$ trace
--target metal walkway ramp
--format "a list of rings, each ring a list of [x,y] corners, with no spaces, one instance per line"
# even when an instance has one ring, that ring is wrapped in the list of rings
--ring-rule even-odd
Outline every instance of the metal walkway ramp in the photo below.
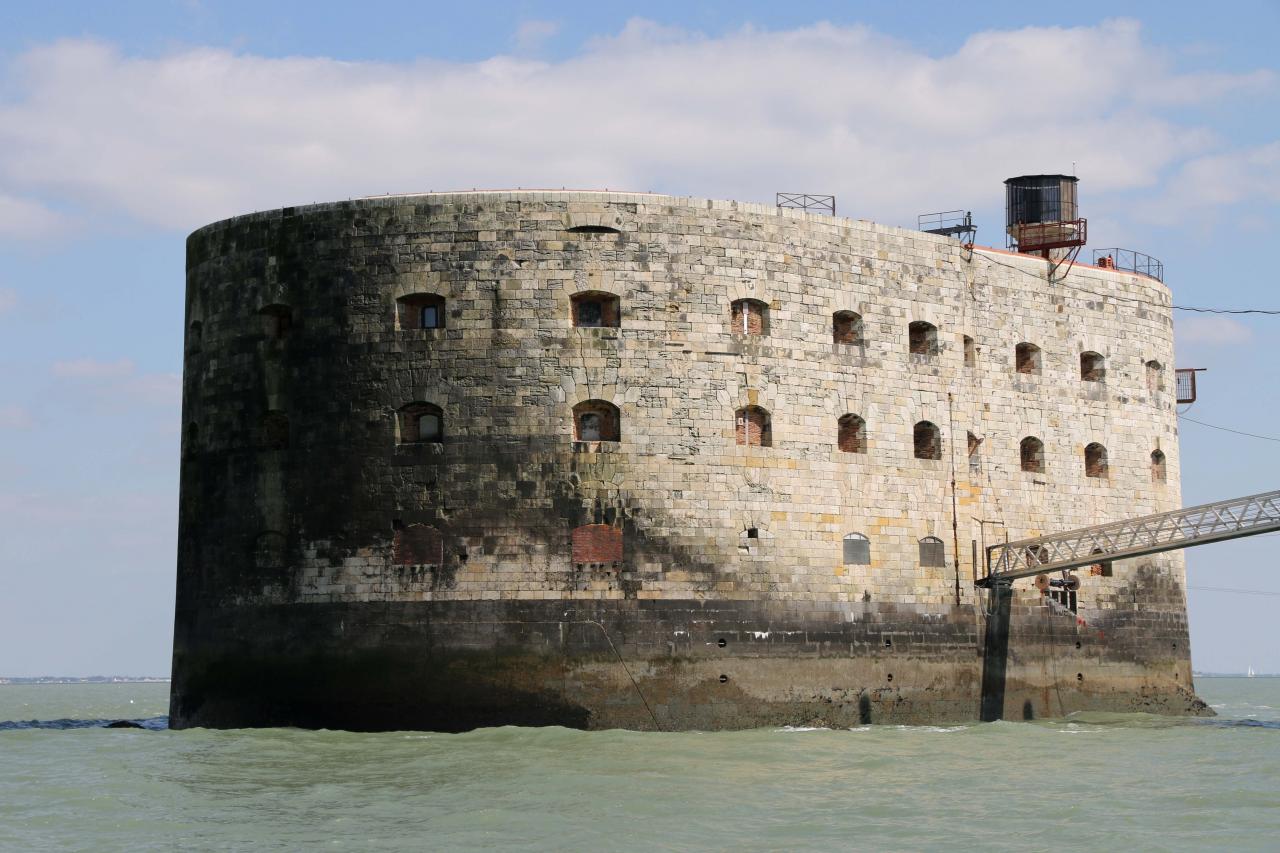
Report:
[[[1129,558],[1219,541],[1280,531],[1280,490],[1227,500],[1050,535],[995,545],[987,548],[987,575],[976,582],[980,587],[1043,573],[1114,560]]]

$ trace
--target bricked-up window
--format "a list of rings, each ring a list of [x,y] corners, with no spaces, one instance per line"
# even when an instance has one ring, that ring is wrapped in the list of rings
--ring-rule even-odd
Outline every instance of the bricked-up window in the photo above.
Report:
[[[843,564],[848,565],[870,565],[870,540],[864,535],[856,532],[845,535],[843,539]]]
[[[620,416],[618,408],[610,403],[602,400],[588,400],[574,406],[574,418],[575,440],[585,442],[608,441],[615,442],[620,441]]]
[[[292,310],[288,305],[280,304],[272,304],[261,308],[258,313],[263,322],[263,332],[268,338],[277,340],[287,338],[292,328]]]
[[[1099,443],[1091,443],[1085,447],[1085,472],[1087,477],[1096,478],[1107,478],[1109,474],[1107,449]]]
[[[839,344],[859,344],[863,342],[863,321],[860,315],[851,311],[840,311],[833,314],[833,342]]]
[[[945,567],[945,547],[943,541],[931,536],[919,539],[919,563],[921,567],[929,567],[940,568]]]
[[[1101,382],[1105,380],[1105,358],[1099,353],[1087,351],[1080,354],[1080,376],[1083,381]]]
[[[731,303],[731,329],[734,333],[752,336],[758,336],[767,334],[768,328],[767,305],[763,302],[752,299],[740,299]]]
[[[866,453],[867,448],[865,420],[856,414],[846,414],[838,419],[838,446],[840,451],[850,453]]]
[[[286,540],[284,535],[277,531],[264,531],[254,539],[252,557],[255,568],[262,569],[276,569],[283,568],[285,564],[285,552]]]
[[[404,406],[398,411],[399,425],[399,439],[401,444],[428,443],[439,443],[443,441],[443,411],[437,406],[419,401]]]
[[[936,460],[941,459],[941,440],[939,428],[931,422],[922,421],[915,424],[913,431],[914,458]]]
[[[1040,374],[1042,370],[1042,354],[1039,347],[1031,343],[1024,342],[1017,344],[1015,350],[1015,364],[1016,372],[1023,374]]]
[[[620,327],[619,298],[612,294],[594,291],[575,293],[571,298],[573,326],[578,327]]]
[[[623,534],[620,528],[605,524],[588,524],[574,529],[571,535],[572,563],[612,563],[621,562],[623,558]]]
[[[1147,384],[1148,390],[1153,393],[1164,391],[1164,370],[1162,365],[1157,360],[1150,360],[1145,363]]]
[[[964,366],[969,368],[976,367],[976,348],[974,340],[971,336],[963,335],[963,354]]]
[[[445,315],[446,301],[443,296],[431,293],[418,293],[400,297],[397,301],[397,317],[398,327],[403,330],[441,329],[445,328]]]
[[[393,563],[397,565],[442,565],[444,561],[443,552],[444,539],[440,531],[433,526],[422,524],[413,524],[405,526],[397,526],[393,535]]]
[[[914,321],[909,324],[908,333],[909,354],[916,356],[933,357],[938,353],[937,330],[935,326],[925,321]]]
[[[1043,473],[1045,468],[1044,455],[1044,447],[1042,441],[1032,435],[1023,438],[1020,444],[1020,463],[1022,472]]]
[[[265,413],[259,422],[258,443],[260,449],[273,451],[287,449],[289,445],[290,426],[288,417],[284,412],[272,410]]]
[[[1166,469],[1166,458],[1161,450],[1157,449],[1152,451],[1151,456],[1151,478],[1153,483],[1160,483],[1165,482],[1167,478]]]
[[[770,413],[764,409],[756,406],[748,406],[735,411],[735,427],[736,441],[738,445],[750,446],[771,447],[772,441]]]

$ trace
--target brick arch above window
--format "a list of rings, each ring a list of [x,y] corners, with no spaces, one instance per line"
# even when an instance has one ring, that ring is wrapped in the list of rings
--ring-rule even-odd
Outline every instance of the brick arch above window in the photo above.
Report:
[[[398,427],[398,440],[400,444],[442,443],[444,439],[444,416],[440,407],[423,401],[415,401],[400,408],[397,413]]]
[[[1043,358],[1041,349],[1037,345],[1027,342],[1019,342],[1015,348],[1015,369],[1017,373],[1033,375],[1042,373]]]
[[[833,336],[833,342],[839,344],[859,345],[865,343],[863,317],[854,311],[836,311],[832,318]]]
[[[589,442],[604,441],[617,442],[621,440],[620,427],[620,412],[617,406],[607,401],[598,399],[591,399],[580,402],[573,407],[573,421],[574,437],[576,441]]]
[[[908,351],[910,355],[927,358],[936,356],[938,352],[938,331],[935,325],[926,321],[918,320],[908,324]]]
[[[750,336],[763,336],[768,334],[769,328],[768,305],[760,300],[751,298],[735,299],[731,304],[731,316],[730,331],[735,334]]]
[[[1080,377],[1082,381],[1103,382],[1106,376],[1105,359],[1101,354],[1093,351],[1085,351],[1080,354]]]

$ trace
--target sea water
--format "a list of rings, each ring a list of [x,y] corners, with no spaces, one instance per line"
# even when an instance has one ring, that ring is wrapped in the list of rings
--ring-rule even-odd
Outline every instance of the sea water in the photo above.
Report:
[[[1199,679],[1197,689],[1220,715],[1212,720],[1094,713],[1055,720],[945,726],[872,726],[843,730],[771,729],[723,733],[580,732],[563,729],[498,728],[459,734],[401,732],[373,734],[283,729],[167,731],[167,684],[0,685],[0,849],[7,851],[331,850],[1125,850],[1280,850],[1280,679]],[[104,721],[139,720],[147,729],[105,729]]]

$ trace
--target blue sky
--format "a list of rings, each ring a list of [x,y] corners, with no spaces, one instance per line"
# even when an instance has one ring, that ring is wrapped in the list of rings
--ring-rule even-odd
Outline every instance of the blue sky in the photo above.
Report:
[[[12,2],[0,6],[0,669],[0,675],[167,672],[172,614],[185,234],[204,223],[251,210],[375,193],[499,186],[609,187],[767,202],[780,189],[836,193],[842,214],[910,226],[918,212],[972,208],[983,243],[1000,245],[1004,176],[1076,170],[1093,245],[1133,247],[1162,259],[1177,305],[1280,309],[1271,249],[1280,220],[1280,74],[1274,48],[1280,1],[1226,4],[988,4],[656,3],[645,4],[188,2]],[[1278,599],[1195,587],[1280,591],[1280,537],[1269,536],[1188,551],[1194,664],[1209,670],[1280,670],[1280,623],[1271,616]],[[1178,314],[1178,366],[1204,367],[1201,401],[1187,415],[1208,423],[1280,438],[1277,359],[1265,347],[1280,330],[1280,316]],[[1183,499],[1189,504],[1280,487],[1280,444],[1183,422]]]

